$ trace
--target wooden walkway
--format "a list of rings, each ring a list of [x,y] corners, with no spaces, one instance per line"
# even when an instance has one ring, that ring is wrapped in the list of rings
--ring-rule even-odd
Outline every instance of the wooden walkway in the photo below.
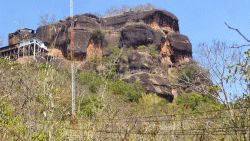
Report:
[[[22,41],[17,44],[0,48],[0,57],[7,58],[5,59],[15,60],[19,58],[19,57],[30,56],[40,56],[40,55],[48,53],[48,49],[42,41],[38,39],[35,38],[27,40],[23,41]]]

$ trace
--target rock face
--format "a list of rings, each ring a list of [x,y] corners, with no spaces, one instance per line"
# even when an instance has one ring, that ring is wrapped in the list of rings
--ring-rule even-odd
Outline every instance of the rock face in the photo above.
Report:
[[[42,26],[35,31],[37,32],[24,30],[9,35],[9,45],[14,44],[23,39],[20,35],[28,32],[28,38],[35,37],[47,43],[49,48],[56,48],[60,50],[65,58],[69,56],[70,49],[72,49],[76,59],[81,60],[90,60],[96,57],[100,58],[111,54],[107,49],[118,48],[125,50],[122,56],[118,59],[117,70],[120,74],[123,80],[129,82],[140,82],[144,85],[146,92],[155,93],[171,101],[173,98],[172,90],[165,76],[165,67],[170,66],[181,65],[189,62],[192,57],[192,46],[187,36],[179,34],[178,18],[173,14],[164,10],[151,10],[149,11],[142,11],[138,12],[132,11],[115,16],[100,18],[94,15],[90,14],[77,15],[72,18],[68,18],[60,21],[54,24]],[[73,49],[69,47],[73,45]]]
[[[150,26],[142,25],[131,25],[123,28],[121,32],[120,43],[120,47],[137,47],[141,45],[145,45],[154,44],[158,46],[161,44],[161,40],[163,36],[163,34],[159,32],[153,30]]]
[[[29,39],[33,37],[34,37],[34,35],[35,31],[31,29],[25,28],[24,29],[20,29],[13,33],[10,33],[8,37],[9,39],[9,46],[14,45],[20,42],[20,41]]]
[[[49,47],[61,49],[65,57],[66,57],[70,49],[68,45],[73,42],[75,54],[82,59],[86,58],[88,47],[91,41],[91,36],[94,30],[101,30],[105,35],[104,41],[105,39],[106,44],[101,47],[104,48],[106,46],[129,47],[136,47],[140,45],[144,45],[153,44],[159,49],[164,43],[162,41],[167,39],[170,43],[171,47],[180,51],[185,51],[186,49],[190,49],[185,53],[188,53],[190,58],[192,56],[191,45],[188,40],[188,38],[184,36],[179,34],[178,18],[170,12],[163,10],[149,10],[151,11],[137,12],[130,11],[120,15],[109,17],[100,18],[94,15],[90,14],[76,15],[73,19],[69,18],[50,25],[41,26],[35,31],[29,29],[19,30],[17,32],[9,34],[9,44],[11,45],[23,40],[23,34],[28,38],[35,37],[49,44]],[[74,28],[70,28],[72,23]],[[96,52],[99,53],[100,51]]]
[[[179,32],[178,18],[173,14],[167,11],[163,10],[155,10],[157,9],[148,11],[140,12],[132,12],[134,11],[129,12],[125,12],[124,14],[116,16],[104,18],[103,21],[103,26],[108,27],[116,28],[121,28],[128,24],[129,23],[138,23],[138,22],[147,24],[156,29],[159,28],[166,30],[166,32],[171,31],[175,32]]]
[[[167,38],[165,39],[164,40],[161,47],[161,54],[163,58],[162,63],[165,64],[174,64],[172,63],[179,64],[184,64],[188,62],[190,62],[190,60],[192,57],[192,46],[187,36],[176,33],[169,33],[168,35],[167,33]]]

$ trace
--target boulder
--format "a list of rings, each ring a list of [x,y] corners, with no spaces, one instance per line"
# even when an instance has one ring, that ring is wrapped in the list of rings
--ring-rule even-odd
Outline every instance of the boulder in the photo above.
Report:
[[[158,32],[154,30],[148,26],[144,25],[130,25],[132,26],[128,26],[123,29],[122,29],[121,33],[120,42],[120,47],[129,47],[127,48],[133,47],[135,48],[141,45],[145,45],[154,44],[157,46],[159,46],[161,43],[161,39],[162,39],[164,35],[159,32]]]
[[[171,86],[168,81],[167,78],[165,78],[161,76],[144,72],[137,72],[139,73],[130,74],[123,77],[122,80],[126,82],[131,83],[138,82],[142,84],[144,89],[147,93],[154,93],[160,96],[165,98],[169,101],[171,102],[173,99],[172,90]]]
[[[82,30],[78,29],[80,30],[75,30],[74,33],[74,41],[73,39],[74,44],[74,48],[78,49],[79,51],[84,52],[86,53],[89,42],[91,38],[91,33],[90,31]]]
[[[128,61],[129,69],[132,70],[150,70],[154,65],[154,60],[152,56],[147,52],[134,52],[128,55]]]
[[[9,46],[14,45],[20,42],[20,41],[29,39],[34,37],[35,33],[35,31],[31,29],[25,28],[21,29],[20,29],[13,33],[10,33],[8,37],[9,42]]]
[[[87,14],[80,15],[74,16],[75,27],[83,29],[85,28],[86,29],[92,29],[101,28],[100,26],[101,20],[100,18],[92,14],[87,13]],[[69,20],[70,22],[70,19]]]
[[[128,71],[131,72],[136,72],[141,71],[148,72],[152,72],[156,70],[156,68],[159,68],[160,64],[160,60],[157,59],[159,58],[154,57],[147,51],[142,51],[132,50],[134,51],[127,52],[123,54],[124,55],[120,57],[118,61],[117,69],[119,73],[124,73]]]
[[[186,52],[187,53],[192,54],[192,46],[187,36],[177,33],[170,33],[172,34],[168,34],[167,37],[170,43],[170,45],[173,49],[174,50],[182,52]]]

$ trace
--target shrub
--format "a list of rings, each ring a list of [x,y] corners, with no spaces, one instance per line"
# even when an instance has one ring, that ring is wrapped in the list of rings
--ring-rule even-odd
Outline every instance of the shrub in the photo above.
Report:
[[[86,116],[90,118],[95,116],[95,115],[98,111],[99,108],[100,110],[103,106],[103,101],[102,97],[94,95],[90,95],[92,96],[89,96],[83,99],[83,100],[80,105],[80,112],[79,114],[83,116]]]
[[[0,64],[9,64],[11,62],[7,60],[8,59],[0,58]]]
[[[36,66],[38,69],[43,71],[44,70],[48,69],[47,65],[42,63],[38,64],[36,64]]]
[[[141,115],[155,115],[163,113],[168,107],[167,107],[168,105],[165,99],[164,98],[160,98],[160,97],[154,94],[146,94],[144,95],[140,98],[138,103],[134,110],[136,110],[135,112]]]
[[[140,87],[139,84],[132,83],[128,83],[120,80],[115,80],[117,81],[111,81],[109,84],[109,89],[113,94],[122,95],[126,97],[126,100],[133,102],[138,102],[139,98],[141,97],[144,92],[143,91]]]
[[[16,119],[13,114],[13,108],[7,103],[3,101],[1,101],[0,106],[0,125],[6,124],[7,125],[14,125],[16,121]]]
[[[156,106],[163,106],[168,103],[165,102],[167,101],[162,98],[160,98],[160,97],[153,94],[148,94],[143,96],[139,99],[139,104],[141,104],[148,108]]]
[[[128,101],[137,101],[137,102],[144,92],[140,87],[140,85],[138,84],[133,83],[129,83],[116,79],[107,79],[104,77],[92,72],[81,72],[78,76],[78,80],[80,84],[86,85],[89,89],[90,93],[94,94],[98,94],[100,86],[104,84],[105,83],[107,83],[109,92],[113,94],[120,95],[124,96],[125,100]]]
[[[156,49],[155,45],[152,44],[150,45],[145,46],[147,45],[141,45],[136,48],[139,50],[147,51],[151,54],[149,55],[155,56],[159,55],[159,53]]]
[[[6,136],[7,138],[4,138],[8,140],[8,137],[12,137],[12,140],[22,140],[22,134],[23,136],[27,128],[22,123],[19,116],[15,116],[14,113],[14,107],[10,104],[4,100],[2,99],[0,99],[0,128],[0,139],[2,139],[2,137]]]
[[[104,39],[104,33],[99,29],[95,30],[91,33],[91,38],[94,42],[95,43],[102,43]]]
[[[99,88],[104,82],[104,78],[96,73],[92,72],[82,72],[78,75],[77,79],[78,78],[79,83],[84,84],[82,85],[86,85],[88,86],[91,93],[97,93]]]
[[[185,83],[185,81],[189,82],[193,80],[195,80],[195,76],[197,72],[197,67],[193,65],[188,65],[182,68],[181,69],[180,73],[179,74],[179,79],[180,81],[184,81]]]
[[[11,67],[12,66],[16,66],[17,64],[17,63],[10,61],[6,59],[0,57],[0,64],[2,65]]]
[[[41,130],[42,131],[35,132],[32,138],[32,140],[39,141],[45,141],[46,140],[48,136],[45,131]]]
[[[181,108],[190,109],[193,111],[206,111],[210,109],[219,109],[221,108],[221,104],[211,97],[207,96],[202,96],[200,93],[196,92],[192,91],[194,92],[184,93],[176,98],[175,103],[177,105]]]
[[[208,71],[207,71],[198,65],[198,64],[194,62],[183,66],[180,68],[179,69],[178,78],[179,82],[183,83],[187,82],[196,83],[197,81],[202,82],[206,82],[204,83],[209,84],[210,82]]]

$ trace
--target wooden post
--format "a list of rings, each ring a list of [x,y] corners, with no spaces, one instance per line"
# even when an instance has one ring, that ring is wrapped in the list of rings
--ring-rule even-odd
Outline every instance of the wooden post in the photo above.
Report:
[[[18,46],[18,51],[17,58],[19,58],[19,55],[20,51]]]
[[[22,54],[23,52],[23,58],[24,56],[24,47],[22,47],[22,52],[23,50]]]
[[[35,60],[36,52],[36,44],[34,44],[33,56]]]
[[[38,54],[40,57],[41,53],[41,48],[39,46],[38,51],[39,49]]]
[[[28,56],[32,55],[31,54],[31,50],[29,49],[31,49],[31,45],[29,45],[28,50]]]
[[[37,45],[37,55],[38,57],[40,55],[39,51],[40,53],[40,47],[41,46]]]
[[[12,52],[13,53],[13,57],[15,60],[16,54],[16,50],[14,48]]]

